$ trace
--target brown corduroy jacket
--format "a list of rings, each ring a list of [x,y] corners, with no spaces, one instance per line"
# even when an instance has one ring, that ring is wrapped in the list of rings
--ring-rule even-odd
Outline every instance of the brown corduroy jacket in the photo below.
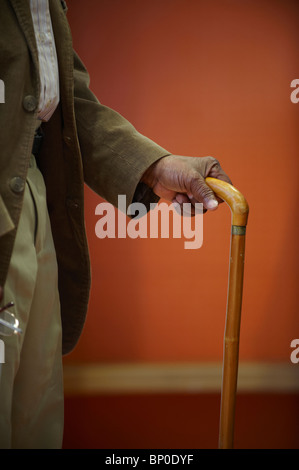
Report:
[[[142,174],[155,160],[167,155],[167,151],[136,131],[130,123],[116,112],[101,104],[89,89],[89,77],[84,65],[73,50],[70,28],[67,21],[65,3],[58,0],[49,1],[58,59],[60,83],[60,103],[50,121],[43,124],[45,136],[39,158],[39,164],[46,183],[48,206],[59,269],[59,286],[62,314],[63,336],[63,354],[68,353],[74,348],[82,331],[87,309],[90,286],[90,264],[85,232],[83,192],[84,182],[107,201],[117,206],[117,195],[126,195],[127,204],[131,203]],[[0,286],[4,286],[22,206],[25,184],[37,119],[37,109],[40,92],[38,56],[28,0],[2,0],[0,16],[0,77],[5,87],[5,103],[0,103]]]

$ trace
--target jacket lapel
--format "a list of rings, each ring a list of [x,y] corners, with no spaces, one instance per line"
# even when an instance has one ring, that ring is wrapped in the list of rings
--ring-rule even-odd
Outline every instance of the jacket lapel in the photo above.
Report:
[[[38,62],[38,53],[36,44],[35,37],[34,29],[32,21],[31,16],[29,1],[19,0],[9,0],[14,10],[18,20],[21,28],[26,39],[32,58],[35,68],[36,66],[37,71],[39,67]]]
[[[59,70],[61,103],[62,101],[63,113],[66,120],[67,116],[72,117],[73,115],[73,57],[73,49],[71,32],[66,17],[66,10],[60,0],[49,0],[49,5],[55,41]]]

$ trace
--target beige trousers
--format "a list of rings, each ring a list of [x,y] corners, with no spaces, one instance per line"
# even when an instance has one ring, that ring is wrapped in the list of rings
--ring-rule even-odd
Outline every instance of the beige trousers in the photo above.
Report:
[[[18,228],[7,280],[4,287],[4,302],[13,301],[16,305],[9,310],[17,316],[23,335],[1,336],[5,349],[5,361],[0,378],[0,448],[15,448],[48,449],[61,448],[63,432],[63,388],[60,307],[57,283],[57,263],[46,203],[46,192],[43,178],[32,155],[24,197],[23,208]]]

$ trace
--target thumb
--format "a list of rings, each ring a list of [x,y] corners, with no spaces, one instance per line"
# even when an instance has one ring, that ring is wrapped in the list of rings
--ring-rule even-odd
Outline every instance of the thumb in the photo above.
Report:
[[[208,210],[215,210],[218,206],[218,202],[214,193],[205,182],[204,178],[201,175],[194,179],[191,185],[191,193],[194,198],[198,201],[203,203],[204,208]],[[191,196],[188,194],[189,198]]]

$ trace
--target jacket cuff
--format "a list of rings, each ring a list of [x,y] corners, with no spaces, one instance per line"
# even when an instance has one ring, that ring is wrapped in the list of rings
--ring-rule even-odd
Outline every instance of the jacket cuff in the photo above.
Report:
[[[133,198],[133,203],[138,202],[138,203],[142,203],[146,208],[147,212],[151,209],[151,204],[157,204],[160,199],[160,197],[155,194],[152,189],[142,182],[140,182],[137,186]]]

